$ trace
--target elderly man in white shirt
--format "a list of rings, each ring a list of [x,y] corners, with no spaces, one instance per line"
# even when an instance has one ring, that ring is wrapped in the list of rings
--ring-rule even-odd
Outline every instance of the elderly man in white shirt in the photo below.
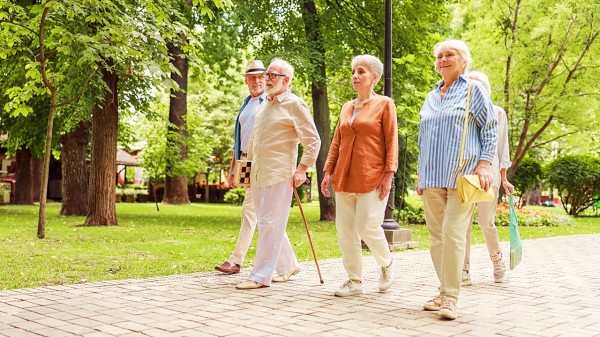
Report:
[[[293,77],[294,69],[287,61],[277,58],[272,61],[265,74],[266,80],[267,101],[263,103],[256,117],[248,157],[252,162],[251,185],[258,222],[259,236],[254,267],[247,280],[237,285],[237,289],[254,289],[270,286],[272,282],[287,282],[291,276],[299,272],[298,262],[286,232],[293,189],[306,181],[306,170],[315,164],[320,147],[321,141],[307,104],[299,97],[291,93],[289,87]],[[298,144],[302,144],[304,148],[302,157],[297,165]],[[273,277],[275,271],[278,275]]]

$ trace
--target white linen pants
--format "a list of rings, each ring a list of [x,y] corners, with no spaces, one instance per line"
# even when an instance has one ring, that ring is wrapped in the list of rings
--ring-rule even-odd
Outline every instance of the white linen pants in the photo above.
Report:
[[[289,215],[293,190],[291,184],[291,180],[284,181],[268,187],[252,187],[255,208],[257,219],[259,235],[253,271],[252,271],[248,279],[267,286],[271,285],[273,273],[274,271],[281,275],[289,272],[298,267],[298,262],[290,242],[286,233],[286,229]]]
[[[501,250],[497,229],[495,225],[495,217],[497,205],[498,191],[498,187],[492,186],[496,200],[485,202],[481,202],[477,203],[478,217],[478,224],[483,234],[490,258],[499,254]],[[463,266],[463,270],[468,271],[470,270],[470,252],[471,238],[473,223],[473,214],[471,218],[467,232],[466,239],[466,245],[464,262]]]
[[[241,226],[236,246],[228,260],[230,262],[234,264],[243,265],[244,260],[251,243],[256,227],[257,219],[254,204],[252,190],[251,188],[246,188],[245,193],[245,198],[242,205]]]
[[[361,238],[369,248],[378,265],[384,267],[389,265],[392,258],[382,225],[384,218],[387,199],[379,200],[379,192],[374,191],[366,193],[335,192],[336,202],[336,226],[338,238],[338,242],[343,256],[343,265],[350,280],[362,280],[362,251]]]
[[[474,208],[474,204],[461,204],[455,189],[439,188],[428,188],[423,190],[423,200],[426,225],[430,235],[431,245],[430,252],[433,264],[440,283],[440,295],[457,300],[460,293],[460,289],[466,242],[466,233],[469,221]]]

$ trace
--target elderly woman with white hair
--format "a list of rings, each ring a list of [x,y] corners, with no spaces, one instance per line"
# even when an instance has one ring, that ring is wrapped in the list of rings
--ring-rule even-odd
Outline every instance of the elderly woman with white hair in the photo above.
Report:
[[[497,229],[495,225],[495,219],[497,200],[482,202],[477,203],[478,223],[483,235],[493,267],[493,275],[495,283],[502,283],[505,279],[505,265],[499,241]],[[508,143],[508,126],[506,113],[500,106],[493,105],[494,110],[498,124],[498,138],[497,149],[493,159],[491,170],[493,177],[492,188],[497,199],[498,197],[500,184],[502,184],[506,194],[514,192],[514,187],[507,179],[507,170],[511,165],[509,148]],[[472,228],[473,224],[471,219],[467,233],[465,257],[463,265],[462,279],[461,286],[467,286],[472,284],[470,273],[470,245]],[[491,86],[488,78],[483,72],[472,71],[466,75],[469,79],[481,82],[484,86],[486,94],[491,97]]]
[[[348,278],[333,295],[342,297],[362,294],[362,256],[361,239],[367,245],[380,268],[379,291],[385,292],[394,284],[394,260],[392,256],[382,226],[388,197],[393,177],[398,165],[398,147],[397,118],[395,104],[390,98],[376,94],[373,89],[381,77],[383,70],[383,65],[379,59],[371,55],[358,55],[352,61],[352,85],[357,94],[357,98],[345,103],[341,110],[338,123],[324,168],[325,176],[321,185],[323,196],[330,197],[329,185],[333,185],[336,201],[336,226],[339,244],[343,257],[343,262]]]
[[[491,101],[481,83],[469,80],[465,74],[469,69],[471,61],[469,49],[462,40],[447,40],[434,45],[435,68],[442,78],[427,96],[420,112],[417,192],[423,199],[425,219],[431,242],[430,254],[440,285],[438,294],[423,305],[425,310],[437,311],[440,318],[457,319],[457,302],[459,298],[466,241],[466,234],[474,205],[460,203],[455,185],[460,175],[477,174],[482,188],[487,191],[492,186],[493,180],[490,168],[496,151],[497,124]],[[463,135],[463,130],[467,106],[468,96],[470,100],[466,136],[464,140],[464,151],[462,160],[459,159]]]

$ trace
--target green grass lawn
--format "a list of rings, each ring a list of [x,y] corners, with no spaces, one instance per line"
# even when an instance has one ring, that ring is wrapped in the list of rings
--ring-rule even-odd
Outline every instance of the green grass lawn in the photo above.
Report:
[[[46,239],[36,238],[38,206],[0,206],[0,289],[8,289],[154,276],[180,274],[213,270],[214,266],[228,258],[236,243],[239,228],[241,207],[223,204],[194,204],[183,206],[160,205],[160,211],[151,203],[142,204],[120,203],[116,204],[119,226],[101,227],[81,227],[84,217],[59,217],[60,204],[50,203],[47,210]],[[304,206],[315,249],[319,259],[340,257],[334,222],[318,222],[319,215],[318,202],[313,202]],[[600,233],[600,218],[575,218],[572,224],[550,227],[520,227],[521,237],[525,239],[564,235]],[[298,208],[293,207],[287,231],[300,261],[312,261],[312,254]],[[414,240],[419,242],[419,249],[429,249],[429,240],[425,226],[408,226],[412,231]],[[252,266],[256,246],[254,241],[248,254],[244,267]],[[483,239],[477,226],[474,227],[473,243],[482,243]],[[508,241],[508,227],[499,227],[501,241]],[[564,214],[562,209],[551,209],[558,214]]]

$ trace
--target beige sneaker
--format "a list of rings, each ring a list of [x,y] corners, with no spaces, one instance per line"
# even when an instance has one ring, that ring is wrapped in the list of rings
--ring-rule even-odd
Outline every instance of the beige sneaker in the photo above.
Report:
[[[441,306],[442,296],[439,295],[426,302],[423,306],[424,310],[433,311],[439,311]]]
[[[445,297],[442,300],[440,310],[439,308],[438,314],[440,317],[452,320],[456,319],[458,317],[456,307],[456,301]]]
[[[395,282],[394,277],[394,272],[395,266],[394,259],[393,257],[390,263],[387,267],[382,267],[380,273],[379,289],[382,293],[383,292],[387,291],[394,283]]]
[[[503,283],[505,280],[505,268],[506,270],[505,264],[502,258],[502,253],[500,252],[494,257],[492,257],[492,259],[494,270],[493,274],[494,278],[495,283]]]
[[[462,286],[468,286],[472,285],[472,282],[470,277],[470,273],[467,271],[463,270],[462,273],[461,287]]]

